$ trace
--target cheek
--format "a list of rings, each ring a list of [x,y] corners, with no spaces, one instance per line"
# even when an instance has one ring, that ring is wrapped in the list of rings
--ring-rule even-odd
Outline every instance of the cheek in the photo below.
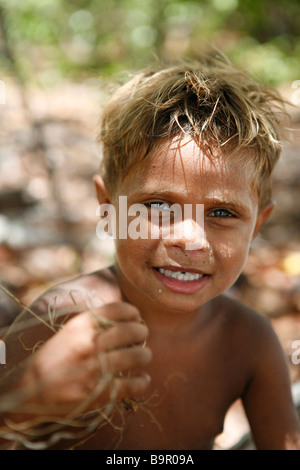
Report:
[[[149,266],[151,266],[151,261],[153,252],[150,241],[146,240],[117,240],[115,243],[115,256],[118,266],[124,277],[131,286],[146,291],[148,287],[149,277]]]
[[[129,238],[125,240],[115,240],[115,254],[117,259],[120,266],[126,266],[127,270],[130,267],[141,267],[147,264],[147,261],[150,261],[150,257],[153,250],[153,243],[149,240],[145,240],[141,239],[133,240]]]
[[[237,237],[237,238],[227,243],[225,242],[220,242],[217,247],[215,253],[218,263],[222,267],[222,271],[226,272],[234,277],[240,274],[246,262],[250,245],[250,240],[248,237],[242,238]]]

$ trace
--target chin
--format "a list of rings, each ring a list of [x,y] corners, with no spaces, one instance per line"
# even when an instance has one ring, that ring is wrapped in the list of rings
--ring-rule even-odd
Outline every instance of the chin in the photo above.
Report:
[[[159,292],[153,294],[149,293],[146,294],[153,304],[160,309],[164,310],[169,311],[175,314],[177,313],[180,314],[194,312],[198,310],[207,302],[207,299],[201,299],[194,297],[196,296],[179,294],[171,292],[161,292],[157,291]]]

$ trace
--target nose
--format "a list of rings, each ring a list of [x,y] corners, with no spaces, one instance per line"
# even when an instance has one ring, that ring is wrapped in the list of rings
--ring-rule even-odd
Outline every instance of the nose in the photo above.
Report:
[[[195,220],[191,218],[185,218],[184,220],[174,223],[172,228],[170,237],[166,241],[166,246],[176,246],[180,248],[185,251],[194,251],[203,250],[207,248],[208,244],[205,233],[204,226],[204,222],[203,218]]]

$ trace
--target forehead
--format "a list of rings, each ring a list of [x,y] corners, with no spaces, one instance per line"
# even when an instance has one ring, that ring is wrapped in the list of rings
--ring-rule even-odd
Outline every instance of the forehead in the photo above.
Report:
[[[235,193],[239,197],[254,192],[253,185],[254,163],[244,155],[228,155],[204,145],[200,146],[191,138],[185,138],[180,140],[167,141],[154,150],[140,163],[134,167],[124,179],[121,188],[130,192],[142,191],[146,192],[165,191],[171,190],[187,196],[204,191],[206,194],[212,192],[221,196],[228,192]]]

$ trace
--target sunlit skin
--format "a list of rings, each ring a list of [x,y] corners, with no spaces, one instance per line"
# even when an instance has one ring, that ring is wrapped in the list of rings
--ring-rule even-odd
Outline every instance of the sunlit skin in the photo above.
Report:
[[[115,194],[110,194],[99,175],[95,179],[99,204],[112,203],[118,209],[119,196],[126,196],[128,207],[137,203],[167,211],[170,205],[200,204],[204,206],[205,244],[199,249],[187,249],[187,243],[195,241],[196,217],[182,221],[186,229],[182,237],[115,240],[116,262],[112,269],[105,269],[56,287],[37,300],[32,309],[47,320],[49,304],[55,299],[57,312],[72,312],[74,304],[84,312],[70,318],[52,338],[49,330],[41,325],[21,331],[23,344],[32,346],[37,340],[50,338],[32,358],[30,348],[23,349],[17,329],[7,340],[8,369],[30,355],[31,359],[15,388],[29,394],[29,403],[45,408],[45,415],[65,416],[87,399],[108,371],[111,375],[109,385],[86,410],[100,408],[107,404],[112,389],[117,403],[105,425],[80,443],[74,440],[56,442],[51,448],[67,448],[76,445],[78,449],[211,449],[215,438],[222,430],[225,416],[229,408],[238,398],[242,399],[257,449],[300,449],[299,425],[292,401],[288,371],[280,345],[268,322],[261,315],[222,294],[235,282],[243,269],[251,243],[274,207],[271,202],[259,211],[258,191],[253,182],[254,171],[249,154],[227,157],[225,153],[196,144],[191,138],[163,143],[126,175]],[[186,281],[169,277],[167,272],[175,270],[198,275],[198,279]],[[19,422],[25,419],[22,409],[14,408],[8,417]],[[109,319],[113,326],[103,329],[99,328],[98,317]],[[44,387],[42,394],[37,386],[41,379]],[[88,308],[92,304],[92,315]]]
[[[113,199],[117,204],[119,195],[126,195],[128,206],[138,203],[147,205],[150,209],[152,204],[163,209],[174,204],[180,204],[183,213],[185,204],[192,204],[193,208],[198,204],[204,204],[205,240],[203,248],[198,250],[186,249],[187,243],[193,241],[196,229],[182,230],[184,236],[179,239],[141,239],[133,240],[129,238],[116,241],[117,273],[121,288],[128,299],[138,306],[146,321],[159,322],[160,328],[165,321],[174,325],[184,323],[188,325],[204,304],[229,288],[236,280],[244,266],[252,239],[256,234],[260,225],[272,209],[270,204],[258,218],[258,201],[257,190],[249,184],[249,172],[253,169],[237,157],[228,159],[217,151],[213,157],[208,148],[201,149],[191,138],[179,142],[167,143],[145,161],[125,178]],[[181,271],[191,271],[206,274],[195,293],[188,294],[174,291],[168,288],[157,273],[159,267]],[[190,225],[190,220],[181,222]],[[187,282],[182,281],[183,290]]]

